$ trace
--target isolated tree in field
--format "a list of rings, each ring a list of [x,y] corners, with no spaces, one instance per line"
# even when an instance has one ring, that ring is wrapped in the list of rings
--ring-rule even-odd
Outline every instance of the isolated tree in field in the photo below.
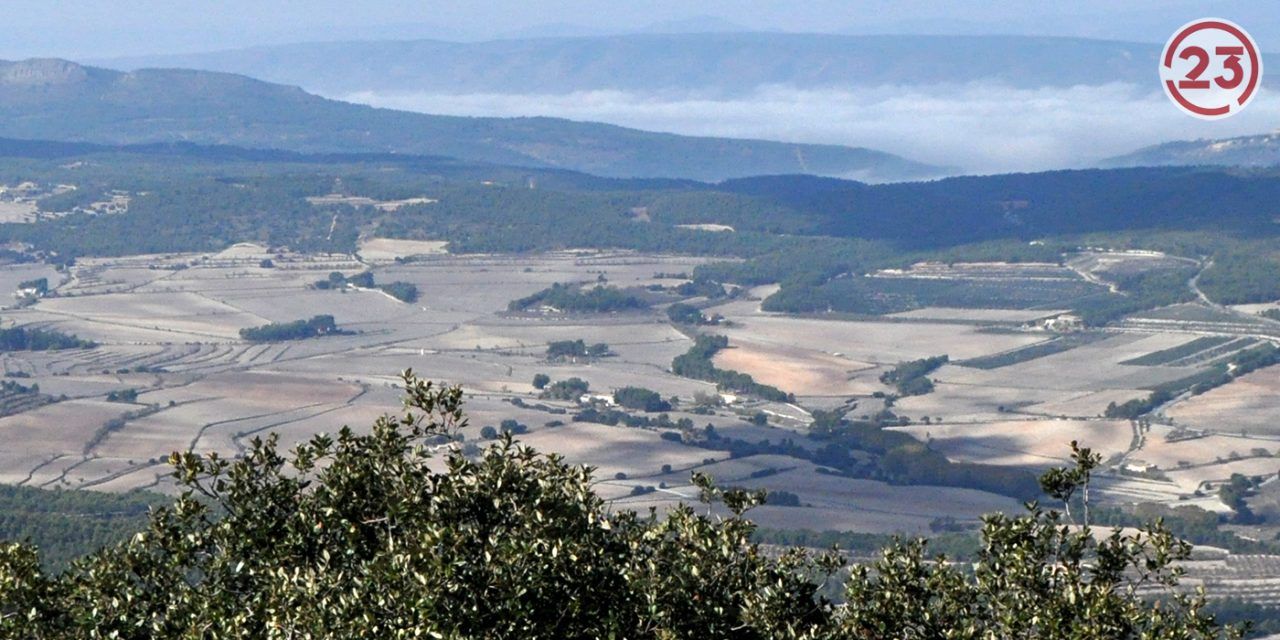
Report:
[[[532,382],[532,386],[536,389],[544,389],[551,380],[547,374],[539,373],[534,375]]]
[[[693,483],[715,512],[678,505],[661,518],[614,510],[593,492],[591,472],[502,439],[471,460],[443,439],[465,425],[460,388],[439,388],[406,372],[406,412],[379,419],[365,436],[345,427],[335,436],[319,435],[283,454],[275,436],[255,440],[240,460],[178,452],[170,458],[184,492],[171,506],[154,510],[147,529],[125,543],[85,558],[61,575],[42,572],[37,550],[22,544],[0,544],[0,638],[644,638],[849,639],[890,638],[1205,639],[1227,634],[1201,613],[1203,598],[1172,593],[1173,563],[1186,557],[1190,549],[1158,525],[1142,533],[1099,536],[1066,526],[1060,513],[1032,504],[1023,515],[991,515],[984,519],[981,551],[972,566],[935,561],[920,541],[892,545],[872,564],[852,567],[840,607],[819,595],[820,583],[840,569],[840,556],[766,552],[750,541],[754,528],[744,514],[766,498],[762,493],[718,489],[706,476],[694,475]],[[1071,476],[1060,474],[1053,488],[1066,492]]]

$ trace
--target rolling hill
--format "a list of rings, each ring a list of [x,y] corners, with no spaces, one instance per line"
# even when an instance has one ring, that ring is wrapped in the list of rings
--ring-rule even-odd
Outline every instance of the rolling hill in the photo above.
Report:
[[[846,88],[887,85],[959,84],[982,81],[1023,88],[1099,85],[1112,82],[1150,83],[1157,64],[1159,45],[1074,38],[1010,36],[896,36],[764,33],[681,33],[510,39],[466,44],[434,40],[309,43],[184,55],[138,57],[98,61],[113,68],[178,67],[238,73],[299,86],[333,97],[364,91],[421,91],[449,94],[473,93],[534,94],[608,89],[646,93],[684,91],[713,96],[745,93],[765,85],[785,85],[800,88]]]
[[[610,177],[662,177],[716,180],[751,175],[794,172],[855,177],[878,182],[938,175],[941,169],[864,148],[674,135],[551,118],[473,118],[429,115],[374,108],[326,99],[296,88],[225,73],[171,69],[150,69],[124,73],[61,60],[45,59],[0,63],[0,136],[109,144],[189,142],[320,153],[402,153],[453,157],[468,161],[577,170]]]
[[[1207,139],[1168,142],[1140,149],[1131,153],[1105,160],[1102,165],[1108,167],[1200,165],[1239,166],[1258,167],[1280,165],[1280,133],[1270,133],[1215,140]]]

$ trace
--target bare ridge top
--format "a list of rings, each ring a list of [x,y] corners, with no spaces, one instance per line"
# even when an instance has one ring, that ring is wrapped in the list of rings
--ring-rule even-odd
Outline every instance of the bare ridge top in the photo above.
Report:
[[[0,62],[0,83],[8,85],[20,85],[31,86],[72,84],[85,81],[90,75],[83,66],[67,60],[51,58],[39,58],[13,62]]]

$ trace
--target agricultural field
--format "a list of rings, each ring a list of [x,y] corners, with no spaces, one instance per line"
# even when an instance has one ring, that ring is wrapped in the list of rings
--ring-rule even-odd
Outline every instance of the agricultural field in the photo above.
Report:
[[[1191,429],[1212,431],[1242,433],[1280,443],[1280,418],[1277,414],[1277,397],[1280,393],[1280,371],[1273,367],[1250,373],[1227,385],[1213,389],[1205,393],[1177,404],[1167,410],[1166,415],[1180,426]]]
[[[892,414],[890,429],[924,443],[950,461],[1033,471],[1064,463],[1073,439],[1105,455],[1108,469],[1099,489],[1103,501],[1215,505],[1211,487],[1237,473],[1276,474],[1280,435],[1270,418],[1280,378],[1268,367],[1198,395],[1176,395],[1156,411],[1152,425],[1106,416],[1108,409],[1214,371],[1233,357],[1271,341],[1265,327],[1230,311],[1189,304],[1148,312],[1105,330],[1055,330],[1048,321],[1063,314],[1062,295],[1091,295],[1109,275],[1128,268],[1175,267],[1150,256],[1091,257],[1062,265],[932,264],[874,275],[891,299],[895,287],[912,286],[915,309],[885,316],[805,317],[766,312],[761,305],[778,287],[733,290],[724,298],[689,297],[716,325],[675,326],[663,309],[703,259],[613,251],[570,251],[524,255],[453,255],[442,242],[363,239],[356,254],[298,254],[243,243],[220,252],[83,259],[61,271],[40,263],[0,266],[0,297],[28,280],[47,278],[51,291],[3,311],[2,325],[63,331],[96,342],[95,348],[0,353],[5,379],[39,385],[40,401],[23,399],[0,426],[0,481],[27,485],[121,491],[139,487],[171,489],[164,459],[175,450],[238,454],[252,438],[278,432],[286,445],[341,426],[365,427],[383,413],[398,411],[397,372],[411,366],[419,375],[463,386],[470,422],[460,432],[464,448],[484,446],[503,424],[516,424],[521,442],[595,468],[600,493],[626,508],[664,507],[695,497],[688,475],[697,470],[730,485],[784,491],[797,496],[798,506],[766,505],[752,513],[764,527],[926,533],[939,517],[973,526],[985,511],[1018,509],[1019,500],[992,491],[841,475],[814,461],[824,443],[809,436],[816,411],[839,411],[854,420]],[[559,283],[610,287],[658,301],[648,307],[601,313],[509,310],[509,303]],[[672,361],[689,351],[700,332],[728,338],[709,363],[787,394],[769,401],[672,373]],[[650,388],[672,406],[662,414],[628,410],[613,414],[641,422],[631,426],[575,419],[588,403],[608,417],[615,389]],[[301,340],[253,343],[240,337],[245,329],[312,318],[331,315],[339,333]],[[929,374],[929,392],[901,397],[883,377],[901,363],[946,355],[949,361]],[[369,271],[377,283],[406,282],[418,288],[419,300],[409,304],[369,287],[317,285]],[[532,381],[541,373],[553,383],[579,378],[589,386],[584,397],[545,398]],[[548,360],[549,342],[607,344],[605,356]],[[985,307],[968,304],[996,288],[1004,292]],[[920,294],[934,286],[959,289],[926,301]],[[874,464],[873,455],[854,451],[857,465]]]

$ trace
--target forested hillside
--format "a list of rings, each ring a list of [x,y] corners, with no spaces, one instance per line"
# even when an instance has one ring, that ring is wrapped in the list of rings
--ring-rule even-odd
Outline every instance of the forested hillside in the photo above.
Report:
[[[358,152],[426,154],[531,167],[568,168],[606,176],[691,178],[713,180],[754,174],[804,171],[827,175],[860,175],[883,180],[937,175],[938,169],[874,150],[830,145],[791,144],[767,141],[683,136],[549,118],[480,118],[439,116],[380,109],[321,98],[298,89],[229,74],[171,69],[149,69],[126,74],[60,60],[0,61],[0,136],[120,144],[181,141],[315,152]]]
[[[178,67],[237,73],[300,86],[329,95],[382,90],[451,93],[554,93],[608,89],[648,92],[690,90],[713,95],[734,95],[749,92],[762,85],[843,89],[884,85],[984,82],[1031,88],[1115,82],[1146,83],[1160,48],[1153,44],[1053,37],[998,36],[858,35],[770,33],[690,33],[686,34],[641,34],[570,38],[508,39],[470,43],[427,40],[309,43],[197,54],[137,57],[102,61],[111,68]]]
[[[879,185],[804,176],[757,177],[712,184],[689,181],[607,179],[559,170],[524,169],[430,157],[382,155],[302,154],[188,144],[120,148],[0,140],[0,184],[75,185],[75,191],[37,201],[44,217],[35,223],[0,225],[0,241],[21,241],[55,263],[78,257],[217,250],[244,240],[303,251],[352,252],[362,236],[446,241],[452,252],[524,252],[579,248],[610,248],[739,259],[699,267],[694,275],[701,281],[754,285],[780,282],[783,289],[765,304],[773,311],[887,313],[913,308],[928,299],[959,306],[994,304],[985,290],[918,282],[860,279],[876,269],[901,268],[921,260],[1059,262],[1080,246],[1159,250],[1205,263],[1200,290],[1222,303],[1267,301],[1280,289],[1274,202],[1280,201],[1280,177],[1271,172],[1175,168],[1073,171],[957,178],[931,182]],[[1105,323],[1135,311],[1183,301],[1193,294],[1187,283],[1196,271],[1185,265],[1175,270],[1117,277],[1114,291],[1080,280],[1062,294],[1090,323]],[[388,209],[313,200],[336,190],[342,194],[391,201],[429,196],[429,201]],[[108,216],[75,208],[111,192],[129,194],[128,212]],[[732,231],[705,231],[710,223]]]

